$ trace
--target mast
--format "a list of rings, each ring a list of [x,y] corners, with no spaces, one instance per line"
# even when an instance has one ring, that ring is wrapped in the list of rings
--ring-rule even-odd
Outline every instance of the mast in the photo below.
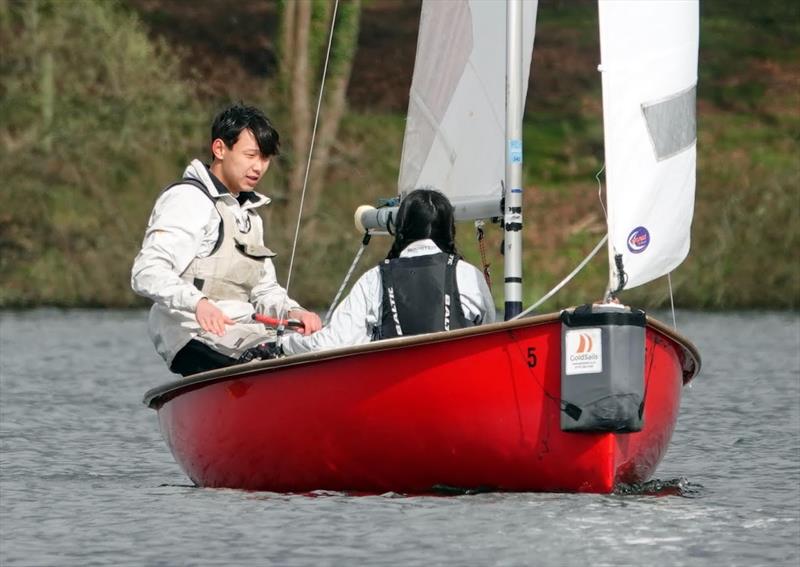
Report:
[[[456,221],[503,217],[504,225],[504,315],[507,320],[522,312],[522,159],[522,121],[535,35],[537,0],[467,0],[455,2],[425,0],[422,6],[416,58],[411,88],[398,184],[399,197],[419,187],[431,186],[441,191],[452,201]],[[365,205],[356,212],[356,226],[360,231],[385,232],[396,214],[396,207],[373,208]]]
[[[506,11],[507,28],[506,63],[506,97],[505,198],[504,223],[504,267],[505,321],[522,312],[522,148],[523,84],[522,45],[523,37],[522,14],[522,0],[507,0]]]

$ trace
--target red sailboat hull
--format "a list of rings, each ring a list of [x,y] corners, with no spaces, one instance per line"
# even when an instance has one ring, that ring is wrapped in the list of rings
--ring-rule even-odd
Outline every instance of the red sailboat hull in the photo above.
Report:
[[[149,391],[144,402],[158,410],[161,431],[179,465],[198,486],[291,492],[305,492],[319,489],[365,493],[428,493],[446,488],[478,490],[611,492],[616,484],[643,482],[653,474],[669,443],[678,413],[682,386],[699,371],[699,357],[693,345],[650,318],[646,327],[644,428],[636,433],[564,433],[560,426],[561,325],[556,314],[453,332],[379,342],[352,348],[250,364],[202,374]]]

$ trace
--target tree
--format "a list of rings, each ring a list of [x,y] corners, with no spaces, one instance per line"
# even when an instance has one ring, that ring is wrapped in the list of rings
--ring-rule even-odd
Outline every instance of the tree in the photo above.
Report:
[[[281,39],[279,45],[280,76],[279,81],[290,124],[290,143],[288,184],[290,202],[299,203],[305,177],[317,100],[328,42],[331,19],[333,15],[334,0],[284,0],[281,4]],[[360,0],[342,0],[338,6],[325,87],[321,106],[312,164],[310,169],[304,214],[313,218],[316,211],[337,132],[347,106],[346,93],[357,43],[361,9]]]

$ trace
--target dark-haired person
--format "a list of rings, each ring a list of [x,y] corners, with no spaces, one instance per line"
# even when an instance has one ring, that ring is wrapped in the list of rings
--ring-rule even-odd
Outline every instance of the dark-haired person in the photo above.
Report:
[[[254,311],[277,317],[283,310],[304,323],[306,334],[321,328],[319,316],[301,308],[278,283],[271,259],[275,254],[264,246],[262,220],[255,210],[271,201],[254,190],[269,168],[271,159],[279,153],[279,135],[266,116],[257,108],[236,104],[222,111],[214,120],[211,133],[211,162],[209,167],[194,159],[184,171],[183,179],[167,187],[157,199],[150,217],[141,249],[132,266],[131,285],[136,293],[153,301],[149,317],[149,333],[158,352],[173,372],[185,375],[227,366],[267,353],[259,346],[273,338],[274,333],[251,321]]]
[[[495,321],[495,306],[482,272],[462,259],[456,250],[453,208],[446,196],[432,189],[417,189],[404,197],[398,210],[393,247],[384,261],[361,276],[349,294],[335,310],[329,326],[310,336],[290,334],[285,337],[282,347],[285,354],[295,354],[344,346],[361,344],[380,339],[462,328]]]

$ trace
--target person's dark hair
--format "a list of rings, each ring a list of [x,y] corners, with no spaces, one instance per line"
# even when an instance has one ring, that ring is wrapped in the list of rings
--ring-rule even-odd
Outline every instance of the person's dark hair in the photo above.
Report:
[[[221,139],[229,149],[236,143],[242,130],[249,129],[253,134],[263,156],[268,157],[279,155],[280,145],[279,134],[265,114],[258,108],[237,103],[221,111],[214,120],[211,131],[211,141]]]
[[[453,207],[445,195],[436,190],[424,188],[414,190],[403,198],[397,213],[395,225],[395,240],[386,259],[397,258],[405,247],[416,240],[431,239],[445,253],[454,254],[460,258],[455,243],[455,232],[454,211]]]

